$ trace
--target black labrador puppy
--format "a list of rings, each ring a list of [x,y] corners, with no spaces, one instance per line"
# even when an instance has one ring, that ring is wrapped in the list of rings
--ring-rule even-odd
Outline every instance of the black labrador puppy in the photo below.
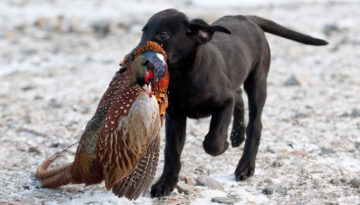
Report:
[[[138,46],[142,46],[148,41],[154,41],[162,45],[168,56],[167,61],[170,74],[169,95],[169,103],[166,116],[166,134],[165,163],[162,175],[158,182],[152,186],[151,195],[155,197],[166,195],[170,193],[176,185],[181,167],[180,158],[185,139],[187,117],[194,118],[201,118],[211,116],[210,128],[203,142],[203,148],[209,155],[216,156],[221,154],[228,148],[227,135],[227,130],[233,115],[233,125],[230,139],[233,147],[237,147],[244,141],[246,132],[246,140],[243,154],[235,171],[235,180],[243,180],[254,174],[256,157],[262,129],[261,116],[267,93],[267,78],[270,62],[270,52],[268,43],[263,32],[268,32],[279,36],[309,45],[327,45],[326,41],[308,36],[288,29],[269,20],[254,16],[226,16],[219,19],[210,25],[200,18],[189,21],[185,14],[174,9],[167,9],[152,16],[143,28],[142,38]],[[248,98],[249,110],[249,121],[245,130],[244,115],[244,106],[241,85],[243,85]]]

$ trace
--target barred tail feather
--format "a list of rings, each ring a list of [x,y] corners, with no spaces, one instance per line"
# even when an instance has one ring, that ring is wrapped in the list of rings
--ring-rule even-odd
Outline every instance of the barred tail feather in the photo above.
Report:
[[[140,161],[136,169],[127,177],[123,179],[113,186],[112,190],[114,194],[120,197],[124,196],[130,200],[135,199],[135,200],[139,197],[142,192],[144,197],[153,180],[157,166],[159,156],[160,146],[160,138],[156,138],[148,147],[146,152]]]
[[[59,157],[60,153],[56,153],[56,154],[49,158],[44,161],[37,170],[35,177],[41,181],[43,185],[43,187],[50,188],[57,188],[57,187],[71,183],[72,181],[71,173],[70,172],[73,164],[72,163],[61,167],[48,170],[47,169],[53,161]]]

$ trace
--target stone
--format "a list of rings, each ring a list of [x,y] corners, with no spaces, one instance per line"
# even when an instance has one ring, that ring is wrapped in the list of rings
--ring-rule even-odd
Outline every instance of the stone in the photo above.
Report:
[[[30,147],[28,150],[28,152],[33,153],[40,154],[41,153],[37,147]]]
[[[177,183],[176,187],[179,193],[183,193],[187,195],[191,195],[195,194],[200,191],[199,189],[191,185],[185,183],[181,181]]]
[[[292,155],[304,156],[308,154],[308,152],[300,150],[296,150],[289,153]]]
[[[104,37],[108,35],[111,29],[110,28],[110,23],[107,21],[94,21],[96,22],[92,22],[91,25],[90,25],[94,32],[100,37]]]
[[[333,33],[339,32],[341,30],[337,24],[333,23],[332,24],[328,24],[324,25],[322,29],[323,33],[327,36],[329,36]]]
[[[272,165],[274,167],[281,167],[282,165],[283,164],[279,161],[274,161]]]
[[[52,108],[60,108],[63,106],[61,104],[56,101],[56,99],[51,99],[49,103],[49,107]]]
[[[320,155],[327,155],[332,154],[337,152],[330,148],[321,147],[320,151]]]
[[[263,189],[262,192],[263,194],[268,195],[272,195],[274,191],[273,188],[269,187],[267,187]]]
[[[203,168],[195,168],[193,172],[194,174],[203,175],[209,175],[209,170],[207,170]]]
[[[33,89],[33,87],[29,85],[25,86],[20,89],[23,91],[29,91]]]
[[[351,113],[351,117],[355,118],[360,117],[360,109],[358,108],[353,108]]]
[[[285,86],[307,86],[308,84],[308,80],[306,76],[301,74],[292,74],[284,83]]]
[[[223,191],[224,189],[223,185],[219,182],[212,178],[206,175],[200,175],[196,180],[196,185],[205,186],[211,189],[214,189]]]
[[[214,197],[210,200],[213,202],[225,204],[234,204],[238,202],[240,200],[237,198],[221,197]]]
[[[353,188],[360,188],[360,179],[352,179],[349,183],[349,185]]]

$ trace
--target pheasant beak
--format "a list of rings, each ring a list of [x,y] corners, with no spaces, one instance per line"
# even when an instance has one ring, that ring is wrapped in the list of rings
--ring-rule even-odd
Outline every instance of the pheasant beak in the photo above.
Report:
[[[151,99],[152,95],[152,91],[151,84],[145,84],[143,87],[143,88],[147,94],[148,94]]]

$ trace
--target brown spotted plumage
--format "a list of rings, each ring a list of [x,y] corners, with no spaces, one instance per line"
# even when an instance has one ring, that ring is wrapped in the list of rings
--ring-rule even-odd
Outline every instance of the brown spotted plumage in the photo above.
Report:
[[[88,123],[84,132],[81,137],[76,153],[74,162],[59,168],[47,170],[48,166],[57,158],[59,154],[53,156],[43,162],[37,171],[36,176],[42,182],[44,187],[52,188],[71,183],[84,183],[88,185],[99,183],[104,179],[107,190],[112,189],[115,194],[119,196],[124,196],[130,199],[136,199],[141,193],[145,193],[152,182],[156,169],[159,155],[160,143],[160,132],[161,124],[167,104],[167,97],[166,92],[169,79],[167,69],[163,78],[159,79],[153,86],[153,93],[155,97],[151,97],[145,92],[143,88],[134,82],[131,65],[133,64],[127,62],[127,68],[123,68],[117,72],[103,96],[93,117]],[[158,52],[159,48],[152,48],[141,49]]]

